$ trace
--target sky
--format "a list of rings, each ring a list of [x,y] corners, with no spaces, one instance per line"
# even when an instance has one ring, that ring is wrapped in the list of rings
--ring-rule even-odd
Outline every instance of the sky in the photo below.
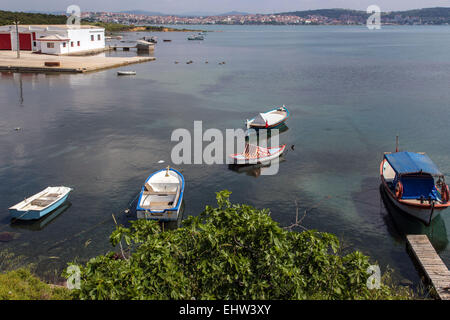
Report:
[[[388,11],[435,7],[450,7],[450,0],[125,0],[13,0],[0,0],[0,10],[23,11],[42,11],[46,12],[59,11],[65,11],[68,6],[74,4],[79,6],[82,11],[110,11],[141,10],[171,14],[180,14],[189,12],[222,13],[233,11],[237,11],[253,13],[271,13],[313,9],[336,8],[340,8],[366,10],[369,5],[378,5],[383,12]]]

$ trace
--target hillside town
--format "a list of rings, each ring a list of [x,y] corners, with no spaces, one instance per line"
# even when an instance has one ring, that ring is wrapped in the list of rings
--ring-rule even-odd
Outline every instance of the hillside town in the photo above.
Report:
[[[280,14],[235,14],[212,16],[188,16],[166,15],[152,15],[132,13],[100,12],[83,12],[81,17],[86,21],[94,22],[115,23],[130,25],[149,25],[153,24],[172,25],[227,25],[225,24],[235,25],[267,24],[276,25],[361,25],[365,24],[369,15],[361,11],[354,12],[349,11],[341,14],[335,14],[329,16],[318,14],[296,14],[292,13]],[[448,24],[450,19],[445,17],[430,17],[412,16],[405,14],[388,13],[380,15],[384,24],[397,24],[401,25],[410,24]]]

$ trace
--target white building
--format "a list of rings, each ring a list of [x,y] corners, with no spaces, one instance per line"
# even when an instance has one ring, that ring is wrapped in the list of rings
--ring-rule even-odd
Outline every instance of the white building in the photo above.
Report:
[[[40,52],[47,54],[64,55],[74,53],[95,51],[105,48],[105,32],[104,28],[86,25],[75,26],[63,25],[19,25],[19,37],[20,49],[26,51]],[[16,50],[17,44],[17,38],[16,27],[13,25],[0,26],[0,50]]]

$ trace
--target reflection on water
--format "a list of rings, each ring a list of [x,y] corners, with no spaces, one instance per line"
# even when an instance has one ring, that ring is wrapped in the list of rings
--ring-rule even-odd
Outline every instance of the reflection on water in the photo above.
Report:
[[[246,132],[246,141],[257,145],[268,146],[268,140],[272,137],[274,137],[289,130],[289,127],[284,123],[275,129],[260,129],[262,130],[248,129]],[[282,144],[281,141],[280,144]]]
[[[68,201],[67,201],[59,207],[57,209],[38,220],[19,220],[15,219],[11,220],[10,227],[17,229],[26,229],[32,231],[38,231],[42,230],[64,212],[71,207],[72,204]]]
[[[408,234],[423,234],[427,235],[437,252],[445,250],[448,244],[447,232],[445,224],[440,214],[434,218],[429,226],[427,226],[419,220],[398,209],[389,198],[382,184],[380,186],[380,193],[385,207],[389,214],[389,216],[386,216],[386,220],[390,217],[392,222],[386,221],[388,228],[389,233],[396,238],[400,238],[404,240]]]
[[[268,163],[250,164],[245,165],[233,164],[229,164],[228,167],[229,170],[236,172],[240,174],[245,173],[249,176],[251,176],[257,178],[263,174],[267,172],[268,173],[272,173],[268,175],[273,175],[271,168],[279,165],[279,163],[286,161],[283,154],[282,156],[281,154],[280,158],[276,159],[273,160]]]

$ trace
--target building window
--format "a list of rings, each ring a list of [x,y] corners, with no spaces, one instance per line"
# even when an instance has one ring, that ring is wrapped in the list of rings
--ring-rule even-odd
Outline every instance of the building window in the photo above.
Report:
[[[77,46],[80,46],[80,41],[77,41]]]
[[[102,35],[98,34],[97,39],[100,40],[101,40],[101,36]]]
[[[34,40],[33,45],[35,48],[36,46],[36,42]]]
[[[63,42],[62,44],[64,49],[66,46],[66,42]]]
[[[74,43],[75,42],[71,41],[71,47],[74,47]]]
[[[47,44],[47,48],[54,48],[54,43],[48,42]]]
[[[91,41],[94,41],[94,35],[91,35]]]

